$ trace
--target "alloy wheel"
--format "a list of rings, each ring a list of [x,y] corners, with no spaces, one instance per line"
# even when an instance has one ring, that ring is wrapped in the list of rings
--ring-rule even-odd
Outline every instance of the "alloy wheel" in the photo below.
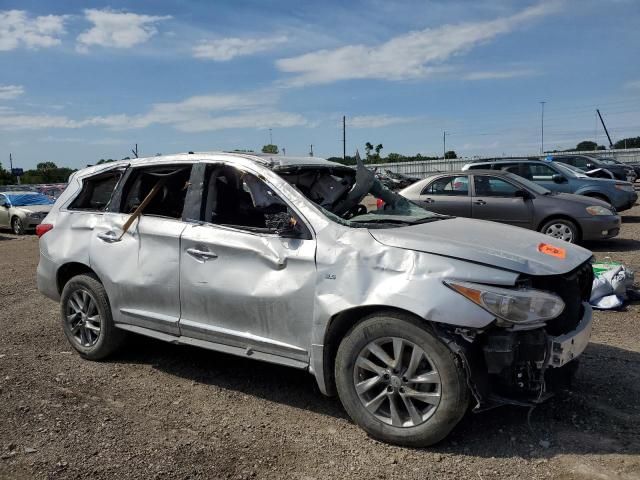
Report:
[[[353,375],[354,386],[360,400],[367,411],[383,423],[398,427],[415,427],[427,421],[437,409],[441,396],[441,379],[434,363],[420,346],[406,339],[397,337],[385,337],[374,340],[365,346],[356,359]]]
[[[22,235],[24,232],[24,230],[22,222],[19,217],[14,217],[12,223],[12,229],[14,234],[18,235]]]
[[[560,222],[549,224],[544,232],[546,235],[563,240],[568,242],[572,242],[574,238],[574,234],[572,229],[566,224]]]
[[[89,291],[83,289],[79,289],[71,294],[67,302],[65,319],[72,337],[81,347],[90,347],[96,344],[100,336],[102,320],[97,307],[97,303],[94,297]]]

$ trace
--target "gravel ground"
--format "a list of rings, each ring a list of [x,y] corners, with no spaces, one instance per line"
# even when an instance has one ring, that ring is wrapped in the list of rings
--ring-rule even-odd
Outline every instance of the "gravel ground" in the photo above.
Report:
[[[457,478],[472,479],[512,478],[599,479],[640,479],[640,303],[631,304],[623,311],[596,313],[595,329],[572,390],[533,410],[528,425],[527,410],[507,407],[480,414],[469,414],[446,440],[430,449],[411,449],[388,446],[368,438],[365,433],[349,421],[337,399],[320,396],[310,375],[294,370],[202,350],[166,344],[134,336],[124,351],[103,364],[81,360],[70,348],[59,325],[58,305],[37,293],[34,274],[38,259],[37,238],[0,233],[0,478],[292,478],[296,479],[353,478]],[[640,271],[640,205],[624,214],[621,236],[611,241],[587,245],[601,258],[609,256]]]

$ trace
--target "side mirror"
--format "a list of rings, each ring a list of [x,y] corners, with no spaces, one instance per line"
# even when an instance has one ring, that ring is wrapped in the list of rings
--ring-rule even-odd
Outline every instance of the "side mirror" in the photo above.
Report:
[[[554,174],[552,177],[553,182],[558,183],[562,183],[566,182],[566,178],[563,175],[559,174]]]
[[[7,202],[4,202],[2,205],[3,207],[8,209],[8,207],[9,209],[11,205]]]

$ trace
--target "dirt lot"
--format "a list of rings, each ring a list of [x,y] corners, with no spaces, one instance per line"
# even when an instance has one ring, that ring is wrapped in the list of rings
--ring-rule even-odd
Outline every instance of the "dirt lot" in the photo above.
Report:
[[[131,339],[127,349],[106,363],[83,362],[69,347],[58,323],[58,305],[37,294],[34,275],[38,257],[37,238],[0,234],[0,478],[343,478],[467,478],[640,479],[640,303],[630,305],[625,311],[596,313],[595,331],[572,390],[533,410],[529,427],[526,409],[504,408],[465,418],[449,438],[434,448],[420,450],[392,447],[372,440],[348,420],[338,401],[319,395],[310,376],[294,370],[192,348],[174,346],[138,337]],[[625,213],[621,237],[609,242],[589,245],[600,259],[609,256],[640,271],[640,206]]]

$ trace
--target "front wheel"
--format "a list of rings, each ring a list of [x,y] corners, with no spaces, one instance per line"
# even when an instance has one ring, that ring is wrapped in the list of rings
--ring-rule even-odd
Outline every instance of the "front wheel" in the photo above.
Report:
[[[13,233],[16,235],[23,235],[25,231],[24,228],[22,220],[18,217],[13,217],[11,224]]]
[[[338,349],[335,367],[336,385],[340,399],[345,409],[354,421],[373,437],[382,441],[405,446],[422,447],[434,444],[446,437],[466,412],[469,397],[464,374],[453,353],[433,334],[424,327],[419,320],[393,312],[369,316],[354,327],[343,340]]]
[[[566,241],[570,243],[577,243],[579,240],[579,235],[577,226],[572,221],[565,219],[554,219],[547,222],[541,227],[540,232],[546,235]]]
[[[105,358],[118,348],[124,339],[125,333],[114,326],[110,307],[104,286],[93,275],[83,274],[74,277],[65,285],[61,297],[61,317],[63,330],[69,342],[82,357],[92,360],[99,360]]]

